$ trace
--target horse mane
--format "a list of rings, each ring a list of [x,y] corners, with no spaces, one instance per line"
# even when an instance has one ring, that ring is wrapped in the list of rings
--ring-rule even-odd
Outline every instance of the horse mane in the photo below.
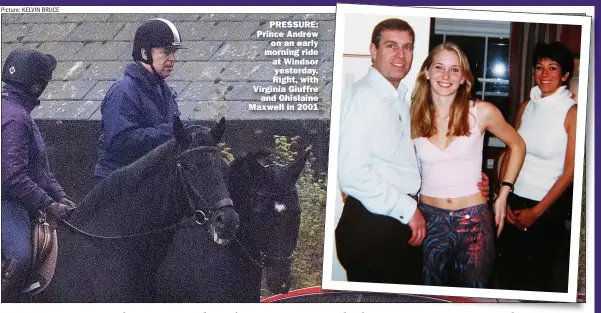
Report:
[[[120,194],[130,194],[134,193],[140,184],[151,175],[156,175],[157,171],[157,167],[164,168],[166,159],[175,155],[177,148],[177,144],[175,139],[171,139],[152,150],[147,154],[130,164],[116,170],[100,182],[85,196],[80,205],[81,208],[94,209],[93,207],[110,201],[115,198]]]

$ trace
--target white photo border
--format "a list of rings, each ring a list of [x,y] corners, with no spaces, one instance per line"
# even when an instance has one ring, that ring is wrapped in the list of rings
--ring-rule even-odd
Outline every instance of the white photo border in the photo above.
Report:
[[[578,262],[583,174],[586,118],[587,108],[592,105],[587,93],[589,80],[589,58],[591,35],[592,17],[586,16],[540,14],[515,12],[482,11],[435,8],[400,7],[343,4],[338,3],[336,13],[336,29],[334,59],[329,157],[324,254],[323,278],[322,285],[323,289],[434,295],[549,301],[576,302],[577,296]],[[581,70],[579,74],[579,98],[580,108],[577,113],[576,160],[575,165],[573,207],[571,234],[571,245],[569,263],[569,285],[567,293],[560,293],[490,289],[463,288],[352,282],[332,280],[332,267],[335,257],[333,254],[334,249],[335,208],[338,195],[337,172],[338,146],[340,115],[340,106],[343,84],[342,80],[343,66],[343,52],[345,32],[345,14],[380,15],[384,17],[395,15],[399,17],[438,17],[459,19],[546,23],[569,25],[578,25],[582,27],[580,62]],[[582,103],[587,104],[583,108]]]

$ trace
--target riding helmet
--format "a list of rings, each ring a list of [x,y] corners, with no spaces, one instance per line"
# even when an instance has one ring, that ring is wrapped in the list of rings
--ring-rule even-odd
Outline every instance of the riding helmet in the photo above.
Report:
[[[2,81],[8,83],[19,85],[23,87],[28,88],[39,82],[46,83],[52,79],[52,75],[57,63],[55,57],[49,54],[45,54],[33,49],[27,48],[17,48],[8,55],[2,69]]]
[[[137,30],[134,39],[132,55],[134,61],[141,61],[146,62],[151,61],[149,57],[146,61],[142,58],[141,51],[143,47],[147,52],[152,48],[172,46],[181,49],[183,48],[180,33],[173,23],[163,18],[154,18],[142,24]]]

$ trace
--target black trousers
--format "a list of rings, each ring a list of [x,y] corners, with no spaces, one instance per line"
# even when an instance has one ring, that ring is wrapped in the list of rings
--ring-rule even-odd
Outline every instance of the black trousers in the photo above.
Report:
[[[346,271],[348,281],[405,284],[422,284],[422,274],[423,268],[422,247],[412,247],[408,243],[412,233],[409,227],[390,217],[371,213],[356,199],[350,196],[346,200],[341,217],[335,231],[336,250],[339,261]]]
[[[532,225],[525,231],[519,229],[515,226],[506,222],[501,235],[497,243],[497,259],[498,279],[501,289],[560,292],[567,292],[569,267],[569,251],[570,247],[569,232],[565,227],[565,221],[569,219],[572,206],[572,188],[568,188],[560,198]],[[525,208],[531,208],[539,202],[518,196],[512,193],[508,198],[508,203],[513,210]]]

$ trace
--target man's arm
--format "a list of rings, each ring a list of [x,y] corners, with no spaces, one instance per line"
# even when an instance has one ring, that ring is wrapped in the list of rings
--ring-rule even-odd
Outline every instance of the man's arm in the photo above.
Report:
[[[480,192],[482,195],[483,196],[488,199],[490,190],[489,183],[489,179],[486,173],[482,172],[481,175],[481,181],[477,183],[478,188]]]
[[[107,143],[110,150],[118,154],[120,158],[131,162],[137,159],[171,138],[172,134],[172,124],[166,123],[153,127],[143,127],[138,121],[141,117],[137,108],[138,104],[125,92],[121,90],[114,90],[105,100],[103,114],[103,126],[107,135]]]
[[[417,206],[416,201],[391,184],[384,180],[373,170],[372,151],[373,141],[378,139],[381,121],[381,114],[386,114],[373,104],[373,100],[353,94],[348,94],[343,100],[340,129],[338,167],[338,179],[340,190],[345,193],[358,199],[372,213],[389,216],[396,219],[405,224],[412,218]]]

